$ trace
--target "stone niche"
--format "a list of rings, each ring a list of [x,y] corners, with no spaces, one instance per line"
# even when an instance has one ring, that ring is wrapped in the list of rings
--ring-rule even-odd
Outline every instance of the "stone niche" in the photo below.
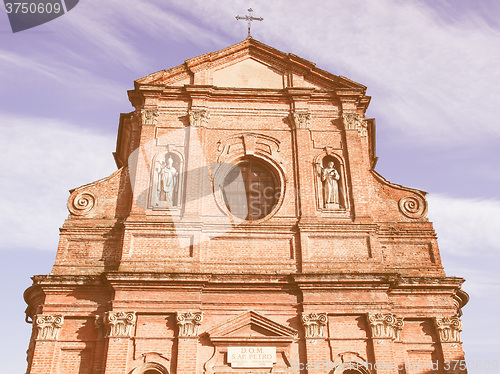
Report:
[[[343,160],[328,149],[325,148],[325,152],[315,158],[313,167],[315,167],[317,204],[318,209],[324,212],[341,211],[345,211],[347,206],[346,185],[344,168],[344,164]]]

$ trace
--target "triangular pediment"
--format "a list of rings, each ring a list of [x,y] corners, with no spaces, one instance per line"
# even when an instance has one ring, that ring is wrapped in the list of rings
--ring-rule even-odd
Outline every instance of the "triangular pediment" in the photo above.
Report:
[[[270,66],[251,58],[247,58],[228,66],[225,66],[213,72],[213,85],[219,87],[252,88],[257,88],[280,89],[284,88],[284,72],[280,72],[274,69]]]
[[[293,54],[285,53],[264,44],[250,37],[241,42],[216,52],[212,52],[187,60],[184,64],[170,69],[157,72],[136,80],[136,84],[140,85],[155,86],[173,86],[196,85],[237,88],[280,89],[291,87],[310,88],[322,90],[345,89],[359,89],[365,91],[366,87],[344,77],[335,75],[318,68],[313,63]]]
[[[254,339],[259,340],[266,340],[270,339],[285,340],[293,339],[297,332],[295,329],[281,324],[253,311],[249,311],[232,318],[227,321],[208,330],[207,333],[212,341],[243,339],[250,340]]]

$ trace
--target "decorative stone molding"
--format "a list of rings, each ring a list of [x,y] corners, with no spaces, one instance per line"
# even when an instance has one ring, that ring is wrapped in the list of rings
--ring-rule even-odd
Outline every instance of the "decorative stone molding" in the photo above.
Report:
[[[407,196],[400,199],[398,205],[400,210],[402,214],[409,218],[416,219],[423,217],[427,211],[427,205],[426,200],[417,196]]]
[[[135,326],[137,317],[135,312],[114,312],[106,312],[104,322],[107,328],[107,337],[130,337],[132,332],[132,328]]]
[[[372,336],[374,338],[389,338],[394,339],[398,341],[400,340],[401,331],[404,325],[403,317],[398,317],[392,313],[384,314],[379,313],[375,314],[368,313],[368,320],[370,324]]]
[[[35,321],[35,325],[38,330],[37,339],[46,340],[57,340],[59,332],[63,325],[64,321],[64,317],[61,315],[36,315]]]
[[[176,318],[179,329],[178,337],[197,337],[199,328],[203,319],[203,312],[187,312],[183,313],[177,312],[177,316]]]
[[[436,317],[434,320],[436,328],[437,328],[441,342],[461,342],[460,335],[461,330],[462,332],[462,320],[458,317],[441,317],[443,318]]]
[[[197,127],[202,127],[207,125],[208,123],[208,119],[210,118],[210,114],[207,110],[201,109],[194,109],[188,111],[189,116],[189,120],[190,126]]]
[[[156,109],[145,109],[141,111],[142,123],[144,125],[156,125],[158,120],[159,114],[158,110]]]
[[[290,113],[290,117],[292,124],[293,127],[297,129],[305,129],[309,128],[310,124],[310,121],[311,117],[310,112],[305,111],[299,112],[294,111]]]
[[[366,136],[367,134],[367,123],[366,119],[362,116],[356,113],[347,113],[342,116],[343,117],[344,127],[347,130],[357,130],[361,136]]]
[[[69,200],[67,205],[68,209],[72,214],[80,216],[80,215],[84,215],[90,212],[94,207],[96,203],[96,199],[95,195],[89,192],[83,192],[78,194],[73,198]]]
[[[325,338],[325,327],[327,324],[328,319],[326,313],[302,313],[302,321],[305,330],[306,338]]]

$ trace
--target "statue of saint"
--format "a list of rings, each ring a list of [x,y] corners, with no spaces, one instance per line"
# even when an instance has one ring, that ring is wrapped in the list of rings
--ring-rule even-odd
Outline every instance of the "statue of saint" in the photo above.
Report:
[[[161,202],[165,202],[167,208],[175,206],[174,195],[176,190],[178,177],[178,172],[173,166],[173,160],[170,156],[166,161],[161,161],[157,167],[157,173],[158,177],[157,182],[157,206]]]
[[[324,208],[338,208],[340,203],[339,194],[339,188],[338,181],[340,178],[339,172],[335,169],[333,160],[327,163],[327,167],[323,167],[318,164],[320,171],[321,181],[323,182],[323,186]]]

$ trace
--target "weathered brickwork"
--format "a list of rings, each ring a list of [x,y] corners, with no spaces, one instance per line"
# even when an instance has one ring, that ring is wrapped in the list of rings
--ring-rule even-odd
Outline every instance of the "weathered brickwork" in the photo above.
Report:
[[[363,85],[324,71],[298,56],[283,53],[250,38],[226,49],[187,60],[183,65],[138,79],[128,94],[135,111],[121,115],[115,159],[119,170],[108,177],[72,190],[68,202],[69,215],[62,228],[55,264],[50,275],[35,276],[33,285],[25,292],[27,320],[34,324],[28,352],[28,374],[275,373],[363,373],[392,374],[444,373],[447,360],[463,360],[461,310],[469,297],[460,287],[464,279],[445,276],[434,230],[428,219],[425,192],[388,182],[375,171],[375,121],[364,116],[370,100]],[[272,348],[271,364],[237,363],[238,357],[230,357],[233,348],[254,350]],[[461,364],[452,372],[466,373]]]

